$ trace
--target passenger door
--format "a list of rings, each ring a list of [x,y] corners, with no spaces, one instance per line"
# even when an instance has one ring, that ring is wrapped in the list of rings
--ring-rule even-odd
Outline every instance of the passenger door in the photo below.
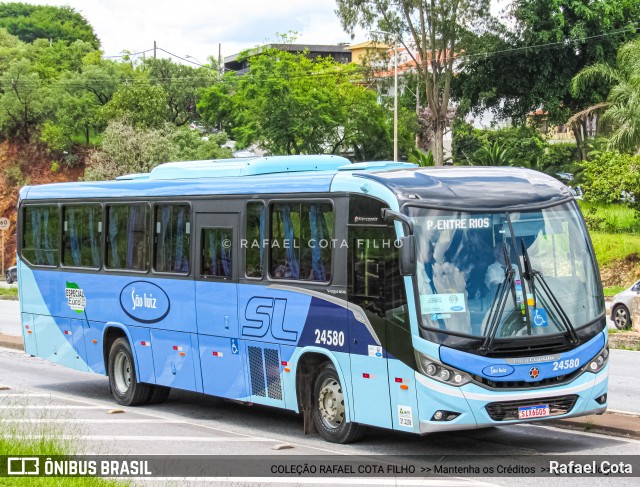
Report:
[[[392,428],[387,361],[387,330],[385,312],[385,276],[383,240],[387,237],[386,227],[349,226],[349,280],[348,284],[350,349],[354,406],[354,418],[356,422],[382,427]],[[379,407],[370,407],[375,403]]]
[[[245,356],[244,345],[238,338],[237,291],[238,265],[238,237],[239,213],[196,213],[197,254],[195,271],[196,283],[196,301],[199,348],[204,393],[236,399],[247,399],[247,391],[243,357]]]

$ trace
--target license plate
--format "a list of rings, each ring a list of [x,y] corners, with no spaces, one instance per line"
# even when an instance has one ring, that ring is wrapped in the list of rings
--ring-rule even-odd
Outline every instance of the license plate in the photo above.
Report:
[[[550,412],[549,405],[539,405],[523,407],[518,408],[518,413],[519,419],[526,419],[542,417],[549,416]]]

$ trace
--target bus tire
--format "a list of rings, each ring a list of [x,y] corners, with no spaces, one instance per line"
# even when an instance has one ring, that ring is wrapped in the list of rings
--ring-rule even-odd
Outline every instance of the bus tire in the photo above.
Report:
[[[166,402],[171,392],[171,388],[163,386],[156,385],[152,386],[152,390],[148,400],[147,399],[147,404],[160,404]]]
[[[152,391],[152,385],[138,382],[133,355],[129,342],[126,338],[118,338],[113,344],[110,350],[108,363],[109,381],[111,391],[113,396],[118,403],[125,406],[134,406],[145,404],[148,400]]]
[[[315,379],[312,400],[312,418],[321,436],[327,441],[334,443],[344,444],[358,441],[364,434],[366,427],[346,420],[346,410],[345,399],[337,372],[333,364],[327,363],[320,371]]]

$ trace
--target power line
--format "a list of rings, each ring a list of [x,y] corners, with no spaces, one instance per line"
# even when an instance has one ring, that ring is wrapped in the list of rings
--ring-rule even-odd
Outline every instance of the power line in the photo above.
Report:
[[[147,50],[134,53],[128,53],[120,55],[103,56],[101,57],[109,59],[116,58],[122,58],[126,57],[135,56],[147,53],[153,51],[153,48],[149,49],[147,49]]]

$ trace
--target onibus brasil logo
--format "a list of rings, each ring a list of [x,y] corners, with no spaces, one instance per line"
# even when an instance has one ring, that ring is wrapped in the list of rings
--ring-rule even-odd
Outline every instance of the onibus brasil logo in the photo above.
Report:
[[[68,303],[69,307],[77,313],[81,314],[84,312],[86,305],[86,298],[84,294],[84,290],[80,288],[76,283],[66,282],[66,286],[65,293]]]

